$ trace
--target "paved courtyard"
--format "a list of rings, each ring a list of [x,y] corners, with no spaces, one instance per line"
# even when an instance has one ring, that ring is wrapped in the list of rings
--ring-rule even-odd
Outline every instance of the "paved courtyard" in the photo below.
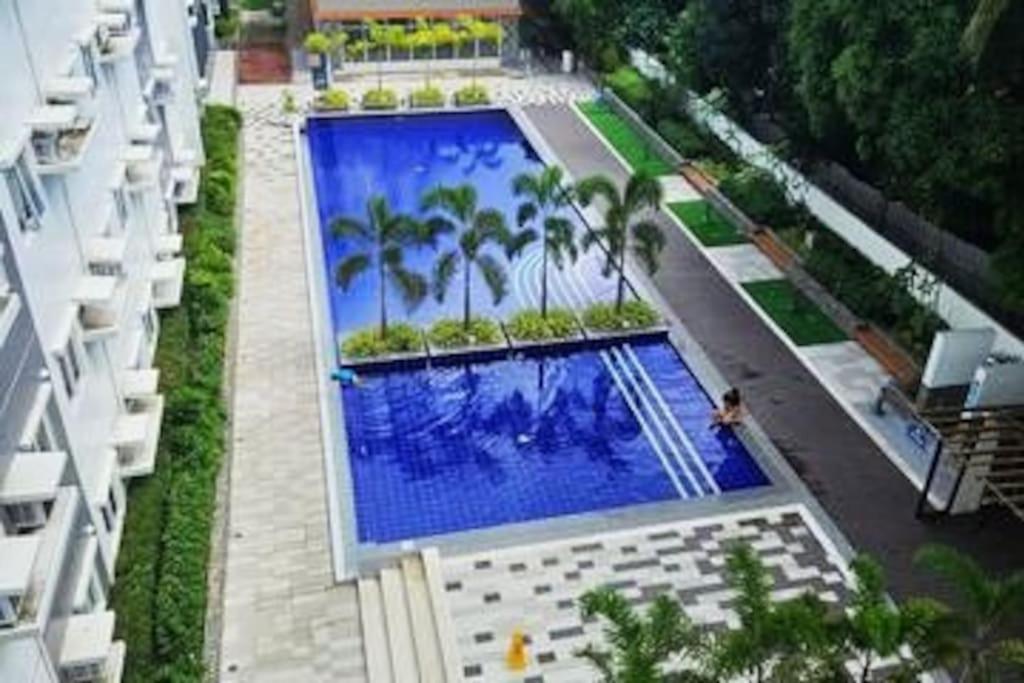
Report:
[[[334,584],[330,556],[313,341],[306,289],[303,247],[290,124],[280,117],[280,88],[247,86],[238,89],[238,104],[244,115],[243,227],[239,261],[238,324],[229,513],[220,664],[221,681],[270,682],[362,681],[364,673],[355,586]]]

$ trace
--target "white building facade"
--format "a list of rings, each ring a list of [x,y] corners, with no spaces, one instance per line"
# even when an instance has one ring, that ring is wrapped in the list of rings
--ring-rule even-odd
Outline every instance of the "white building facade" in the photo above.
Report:
[[[21,683],[119,681],[125,647],[113,639],[115,615],[107,606],[126,510],[125,481],[152,473],[163,408],[153,356],[159,328],[157,310],[180,303],[184,269],[176,206],[195,201],[203,155],[199,124],[206,46],[198,47],[199,0],[0,0],[0,247],[0,637],[0,681]]]

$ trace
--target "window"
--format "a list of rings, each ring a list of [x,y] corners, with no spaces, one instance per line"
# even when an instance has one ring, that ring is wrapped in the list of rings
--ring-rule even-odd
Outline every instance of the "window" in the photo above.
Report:
[[[4,170],[5,181],[17,215],[20,229],[23,233],[40,229],[42,216],[45,212],[45,205],[41,191],[35,176],[28,163],[26,155],[22,153],[12,167]]]
[[[16,503],[5,506],[4,509],[11,522],[19,533],[34,530],[45,525],[46,521],[47,511],[43,502],[27,502],[25,503]]]
[[[72,336],[68,340],[63,349],[56,354],[56,358],[60,373],[69,399],[76,395],[82,375],[82,367],[77,344]]]
[[[157,331],[157,324],[154,312],[152,308],[148,308],[143,313],[141,317],[144,331],[147,339],[152,343]]]
[[[100,512],[103,519],[105,529],[108,533],[112,533],[115,525],[113,516],[107,506],[100,506]]]
[[[104,661],[93,662],[62,667],[63,680],[69,683],[85,683],[100,680],[104,674]]]
[[[90,44],[81,44],[79,48],[82,66],[84,72],[93,82],[95,88],[99,85],[98,76],[94,55]]]
[[[0,626],[4,626],[13,625],[17,619],[20,602],[19,596],[0,596]]]
[[[126,229],[128,220],[128,205],[124,190],[120,188],[113,190],[113,199],[119,222],[122,230]]]
[[[118,507],[115,494],[112,487],[108,492],[108,503],[110,510],[115,517],[118,513]]]

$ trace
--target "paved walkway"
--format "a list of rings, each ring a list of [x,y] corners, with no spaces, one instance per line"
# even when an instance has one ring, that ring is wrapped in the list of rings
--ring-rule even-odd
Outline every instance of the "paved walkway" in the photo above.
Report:
[[[243,224],[239,266],[240,282],[231,474],[220,680],[254,682],[363,681],[364,677],[355,585],[334,585],[329,546],[313,340],[304,273],[304,257],[290,125],[279,117],[281,94],[279,87],[239,87],[238,97],[244,118]]]
[[[668,240],[662,259],[663,266],[652,282],[725,377],[743,391],[753,414],[857,549],[875,554],[887,567],[895,593],[906,595],[935,587],[911,565],[915,549],[928,542],[945,542],[967,551],[992,569],[1003,570],[1024,566],[1024,545],[1009,546],[1007,539],[1020,537],[1021,524],[999,510],[971,519],[951,519],[936,523],[920,522],[913,517],[917,491],[758,316],[676,224],[665,215],[658,216]],[[600,171],[622,183],[628,173],[569,107],[529,107],[524,110],[574,176],[581,177]]]

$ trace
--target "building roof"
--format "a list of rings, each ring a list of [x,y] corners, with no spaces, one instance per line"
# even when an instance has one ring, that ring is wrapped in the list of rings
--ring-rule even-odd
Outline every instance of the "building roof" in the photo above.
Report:
[[[519,0],[311,0],[312,11],[315,22],[327,21],[356,20],[367,18],[381,19],[398,18],[429,17],[442,18],[468,14],[482,16],[517,16],[523,13]]]

